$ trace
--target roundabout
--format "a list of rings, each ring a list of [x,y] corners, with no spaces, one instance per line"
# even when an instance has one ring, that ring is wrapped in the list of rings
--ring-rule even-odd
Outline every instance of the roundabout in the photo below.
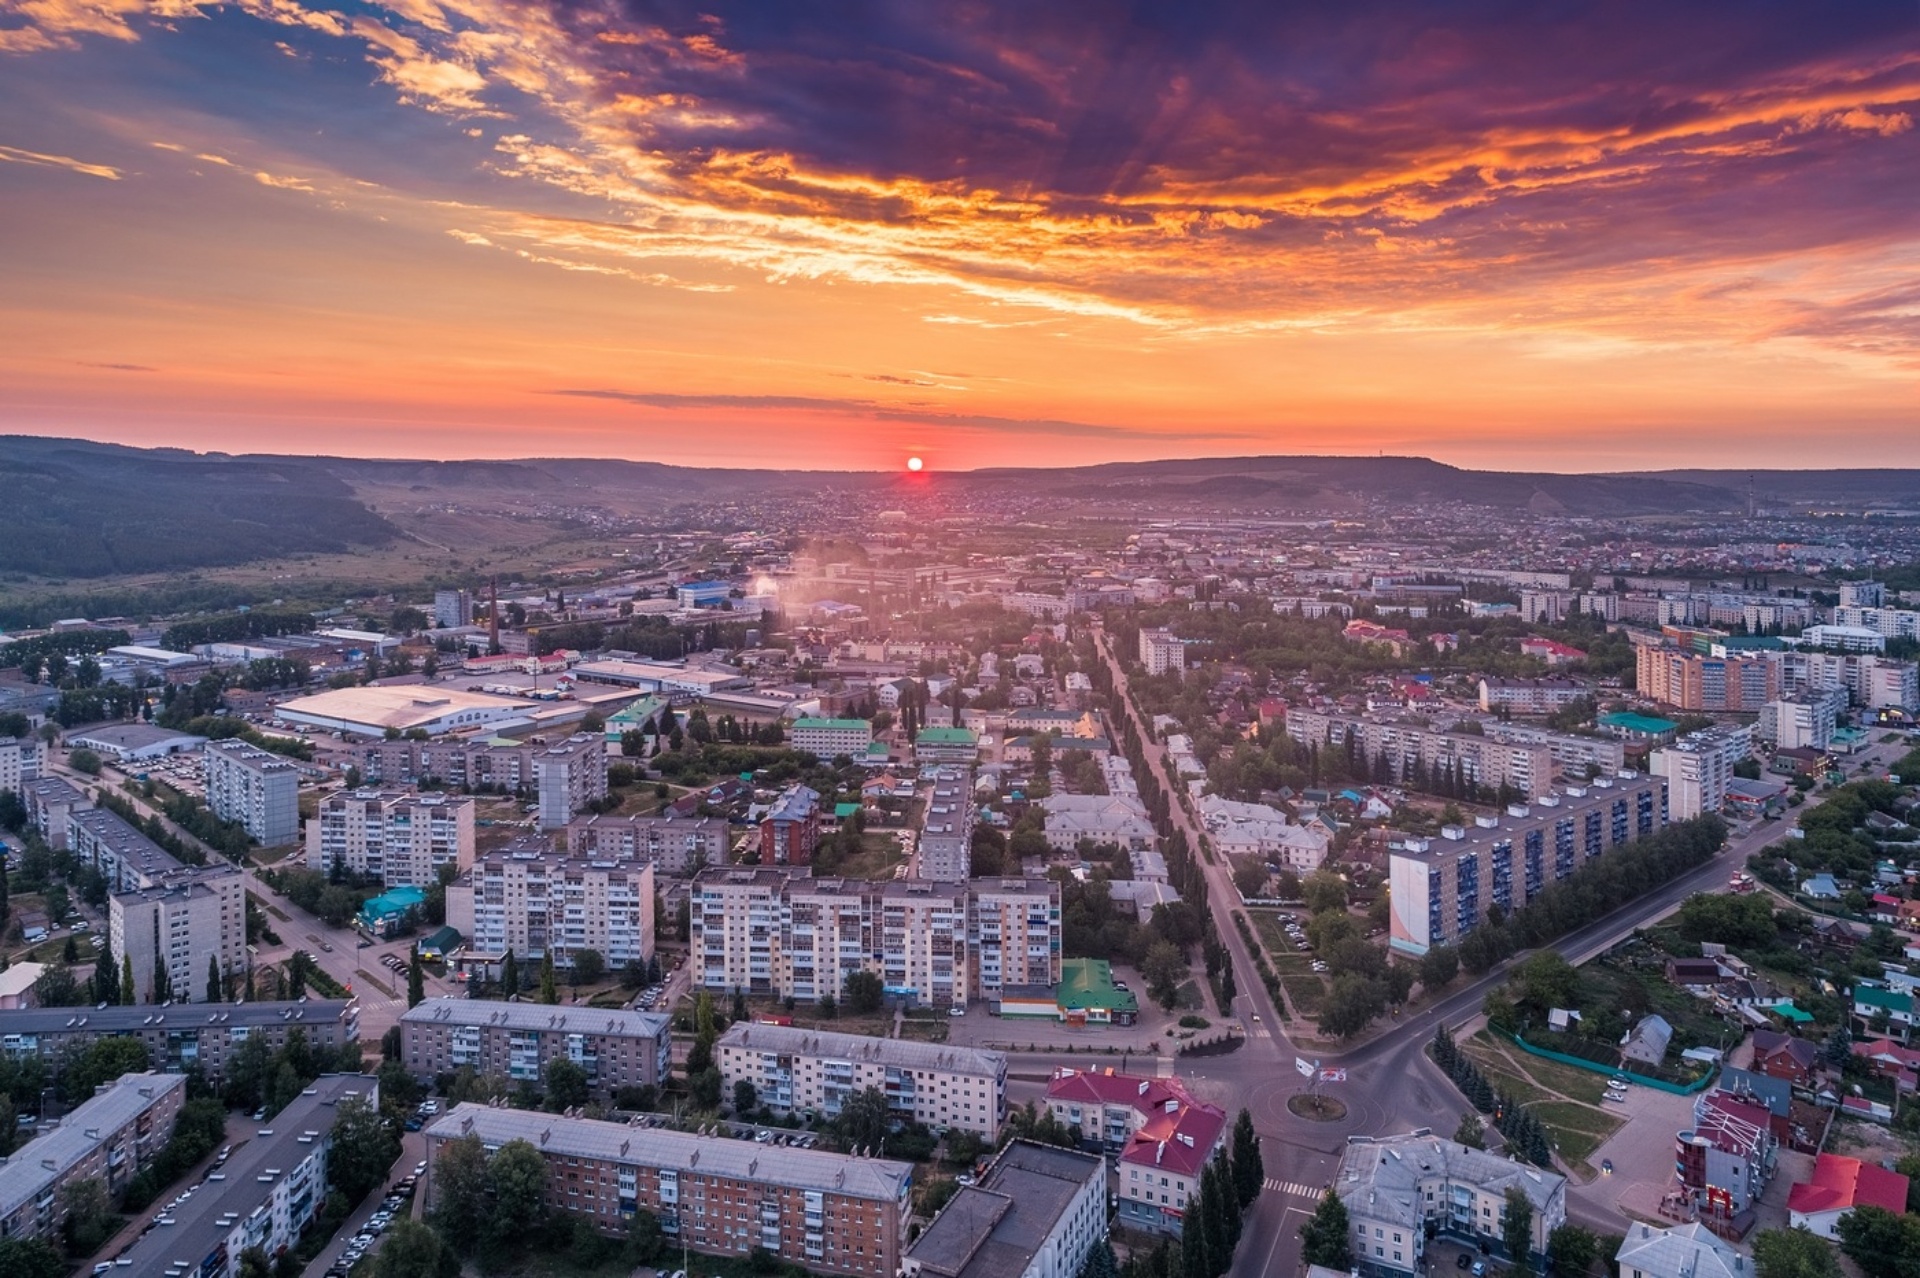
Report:
[[[1304,1093],[1296,1093],[1287,1099],[1287,1109],[1297,1117],[1317,1122],[1336,1122],[1347,1117],[1347,1105],[1332,1096]]]

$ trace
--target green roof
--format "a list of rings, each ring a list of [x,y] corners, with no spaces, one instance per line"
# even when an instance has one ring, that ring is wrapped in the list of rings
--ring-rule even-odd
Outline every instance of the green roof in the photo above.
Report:
[[[969,729],[949,727],[928,727],[920,730],[916,738],[916,743],[934,744],[977,745],[978,738],[976,733]]]
[[[1913,1005],[1911,996],[1886,989],[1856,985],[1852,992],[1855,1003],[1879,1008],[1891,1012],[1911,1012]]]
[[[836,820],[843,820],[860,811],[861,805],[857,802],[842,802],[834,805],[834,816]]]
[[[458,944],[461,938],[459,932],[450,925],[439,928],[418,943],[420,949],[424,951],[435,951],[443,953]]]
[[[1679,725],[1675,721],[1629,712],[1615,712],[1603,716],[1598,720],[1604,726],[1615,727],[1638,733],[1659,734],[1675,731]]]
[[[1797,1008],[1791,1001],[1774,1005],[1770,1010],[1779,1016],[1796,1023],[1811,1023],[1815,1018],[1809,1013]]]
[[[809,717],[797,718],[792,725],[794,729],[833,730],[853,731],[870,730],[870,724],[866,720],[854,718],[842,718],[836,719]]]
[[[1138,1010],[1138,1001],[1132,992],[1117,988],[1113,982],[1110,963],[1105,960],[1086,958],[1065,959],[1062,964],[1062,979],[1056,989],[1056,1000],[1061,1010],[1081,1010],[1102,1009],[1113,1012]]]

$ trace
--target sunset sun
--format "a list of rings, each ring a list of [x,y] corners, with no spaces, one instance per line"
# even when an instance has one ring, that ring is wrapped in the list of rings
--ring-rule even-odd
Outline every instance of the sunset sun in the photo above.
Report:
[[[912,456],[907,459],[907,469],[912,472],[920,472],[923,468],[924,464],[922,459],[918,456]]]

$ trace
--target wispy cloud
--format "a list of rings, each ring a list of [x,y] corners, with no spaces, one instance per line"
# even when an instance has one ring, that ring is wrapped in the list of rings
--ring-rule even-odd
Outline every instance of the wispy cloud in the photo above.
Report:
[[[41,153],[0,144],[0,161],[64,169],[75,173],[112,180],[120,180],[123,175],[120,170],[110,166],[90,163],[67,156]]]
[[[110,371],[140,373],[152,373],[160,370],[150,366],[130,363],[80,361],[82,366]]]

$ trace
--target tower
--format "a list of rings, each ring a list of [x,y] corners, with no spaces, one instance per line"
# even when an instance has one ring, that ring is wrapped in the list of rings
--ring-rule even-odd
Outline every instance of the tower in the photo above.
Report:
[[[499,634],[499,608],[496,576],[490,578],[489,587],[489,655],[497,655],[502,651]]]

